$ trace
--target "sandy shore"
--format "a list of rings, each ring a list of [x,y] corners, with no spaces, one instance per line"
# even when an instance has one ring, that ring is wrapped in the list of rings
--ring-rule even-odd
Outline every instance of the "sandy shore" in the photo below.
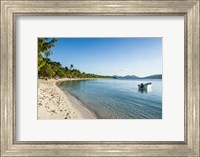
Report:
[[[56,84],[57,83],[61,81],[74,80],[79,80],[77,79],[72,79],[64,78],[66,79],[61,79],[57,80],[53,79],[47,81],[45,80],[39,79],[38,82],[38,119],[96,119],[96,117],[86,108],[85,108],[81,102],[70,94],[66,92],[65,94]]]

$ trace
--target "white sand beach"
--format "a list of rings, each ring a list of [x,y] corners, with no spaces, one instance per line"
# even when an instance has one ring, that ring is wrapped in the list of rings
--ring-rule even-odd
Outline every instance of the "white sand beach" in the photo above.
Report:
[[[47,80],[38,79],[38,117],[39,121],[41,119],[45,120],[50,119],[96,119],[96,117],[85,107],[83,105],[80,101],[68,93],[65,93],[55,84],[60,81],[74,80],[78,80],[76,79],[72,79],[64,78],[66,79],[61,79],[57,80],[53,79]]]

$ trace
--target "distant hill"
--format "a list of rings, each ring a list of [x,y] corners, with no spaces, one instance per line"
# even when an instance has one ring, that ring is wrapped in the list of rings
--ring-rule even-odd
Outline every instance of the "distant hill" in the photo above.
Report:
[[[162,79],[162,74],[158,74],[156,75],[152,75],[145,77],[142,78],[144,79]]]
[[[156,75],[152,75],[144,77],[139,77],[134,75],[120,76],[114,75],[113,78],[118,79],[162,79],[162,74],[158,74]]]
[[[140,78],[134,75],[120,76],[115,75],[114,77],[113,75],[114,78],[119,79],[138,79]]]

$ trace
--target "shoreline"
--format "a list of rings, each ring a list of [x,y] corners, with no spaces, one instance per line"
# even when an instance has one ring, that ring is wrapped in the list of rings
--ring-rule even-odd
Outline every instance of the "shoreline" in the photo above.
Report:
[[[57,79],[59,80],[52,79],[48,80],[38,79],[38,116],[37,116],[39,120],[56,119],[60,120],[63,119],[97,119],[97,117],[94,112],[87,108],[87,106],[74,96],[68,92],[63,91],[59,86],[60,82],[66,81],[77,80],[88,80],[90,79],[76,78],[65,78],[63,79]]]
[[[59,88],[68,96],[73,97],[73,99],[77,99],[77,101],[79,101],[82,106],[83,107],[90,111],[94,116],[94,118],[95,116],[97,120],[99,117],[92,109],[91,110],[89,106],[87,106],[87,104],[82,101],[75,95],[71,93],[67,90],[62,90],[59,86],[59,84],[56,84],[58,83],[60,82],[58,82],[55,84],[59,87],[58,88]]]

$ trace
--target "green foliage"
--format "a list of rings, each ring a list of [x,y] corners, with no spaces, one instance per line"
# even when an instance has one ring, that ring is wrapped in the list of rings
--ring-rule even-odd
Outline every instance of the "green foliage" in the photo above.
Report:
[[[51,65],[47,63],[40,69],[39,76],[42,77],[40,76],[51,78],[55,75],[55,73],[51,67]]]
[[[71,64],[70,67],[71,71],[74,67],[73,64]]]
[[[60,77],[61,78],[65,77],[66,75],[64,70],[60,68],[59,68],[56,73],[56,75]]]
[[[41,54],[38,54],[38,73],[42,67],[46,64],[46,62],[43,58]]]
[[[57,39],[39,38],[38,41],[38,76],[42,78],[48,77],[49,78],[58,78],[56,77],[62,78],[66,77],[67,78],[111,78],[111,76],[104,76],[92,74],[88,74],[84,72],[83,73],[81,72],[77,69],[75,69],[73,64],[70,65],[70,68],[66,67],[62,67],[62,65],[58,62],[51,61],[48,57],[52,54],[52,49],[55,45],[57,41]]]
[[[54,39],[54,38],[50,40],[49,38],[38,38],[38,55],[40,53],[44,53],[44,54],[46,58],[52,54],[52,49],[57,41],[57,39]]]
[[[52,49],[57,41],[57,39],[50,39],[52,40],[45,38],[38,38],[38,73],[40,73],[41,68],[46,64],[47,60],[47,59],[50,55],[51,53],[52,55]],[[46,59],[42,57],[45,56],[46,58]]]
[[[73,66],[73,69],[66,67],[62,67],[60,63],[58,62],[54,62],[49,59],[44,59],[45,61],[45,65],[41,67],[39,72],[38,70],[39,77],[45,78],[43,77],[56,78],[87,78],[113,78],[110,76],[105,76],[92,74],[88,74],[84,72],[82,72],[77,69],[76,70]]]

